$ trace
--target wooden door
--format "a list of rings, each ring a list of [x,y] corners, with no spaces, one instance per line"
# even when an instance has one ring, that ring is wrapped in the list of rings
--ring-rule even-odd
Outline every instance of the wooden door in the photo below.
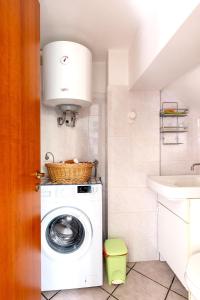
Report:
[[[1,39],[0,46],[0,299],[19,300],[35,300],[40,299],[40,209],[39,192],[34,191],[37,180],[33,174],[40,166],[39,150],[40,148],[40,104],[39,98],[40,94],[39,89],[39,5],[37,0],[0,0],[0,35]]]

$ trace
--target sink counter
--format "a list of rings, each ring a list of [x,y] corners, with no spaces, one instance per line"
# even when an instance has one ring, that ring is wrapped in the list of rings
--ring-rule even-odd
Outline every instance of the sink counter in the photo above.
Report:
[[[177,199],[190,199],[194,198],[195,199],[200,198],[200,175],[174,175],[172,176],[148,176],[147,183],[150,188],[154,191],[163,196],[173,201]]]

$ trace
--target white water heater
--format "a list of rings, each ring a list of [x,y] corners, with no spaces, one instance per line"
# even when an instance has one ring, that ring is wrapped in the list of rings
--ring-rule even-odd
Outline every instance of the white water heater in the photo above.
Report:
[[[44,102],[47,106],[55,106],[63,104],[73,104],[85,107],[91,103],[91,81],[92,59],[91,52],[84,46],[80,44],[68,41],[57,41],[48,44],[44,47],[43,52],[43,80]]]

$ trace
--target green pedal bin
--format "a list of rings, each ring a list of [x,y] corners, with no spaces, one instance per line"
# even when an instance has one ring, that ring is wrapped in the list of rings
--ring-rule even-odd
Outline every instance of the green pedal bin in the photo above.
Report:
[[[107,277],[109,285],[114,284],[120,284],[125,283],[126,277],[126,263],[128,250],[125,243],[122,239],[106,239],[104,243],[104,254],[105,258],[106,266]]]

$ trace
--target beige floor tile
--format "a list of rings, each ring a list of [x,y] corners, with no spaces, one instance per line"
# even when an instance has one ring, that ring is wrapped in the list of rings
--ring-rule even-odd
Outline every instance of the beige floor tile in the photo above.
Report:
[[[41,296],[41,300],[46,300],[43,296],[42,294]]]
[[[165,287],[169,287],[171,283],[174,276],[174,274],[167,264],[165,262],[155,261],[149,261],[145,262],[137,262],[133,269],[147,276],[153,280],[165,286]]]
[[[109,294],[100,288],[98,287],[96,288],[88,288],[69,290],[63,290],[58,293],[54,298],[53,296],[53,300],[106,300],[109,296]]]
[[[176,278],[175,279],[172,285],[171,290],[172,290],[185,297],[188,298],[188,293],[187,291],[180,281]]]
[[[48,291],[42,292],[47,299],[49,299],[53,296],[59,291],[56,290],[54,291]]]
[[[100,288],[102,288],[107,291],[107,292],[111,294],[116,287],[118,285],[111,284],[113,285],[109,285],[107,279],[106,273],[104,270],[104,282],[102,287]],[[130,273],[130,268],[127,266],[126,271],[126,275],[129,271]]]
[[[180,296],[177,294],[171,291],[170,291],[168,295],[166,300],[184,300],[185,298],[181,296]]]
[[[127,267],[132,268],[133,267],[135,263],[133,262],[128,262],[127,265]]]
[[[103,279],[103,283],[102,288],[108,292],[108,293],[112,293],[112,292],[116,287],[116,285],[109,285],[108,282],[105,268],[104,267]],[[130,270],[129,268],[128,270]]]
[[[131,270],[127,277],[127,280],[125,284],[120,286],[114,291],[113,295],[117,298],[121,300],[163,300],[165,297],[167,293],[167,289],[149,279],[133,270]]]
[[[109,285],[107,281],[107,279],[108,278],[104,277],[104,283],[102,287],[103,289],[109,293],[112,293],[113,291],[116,287],[116,285]]]

